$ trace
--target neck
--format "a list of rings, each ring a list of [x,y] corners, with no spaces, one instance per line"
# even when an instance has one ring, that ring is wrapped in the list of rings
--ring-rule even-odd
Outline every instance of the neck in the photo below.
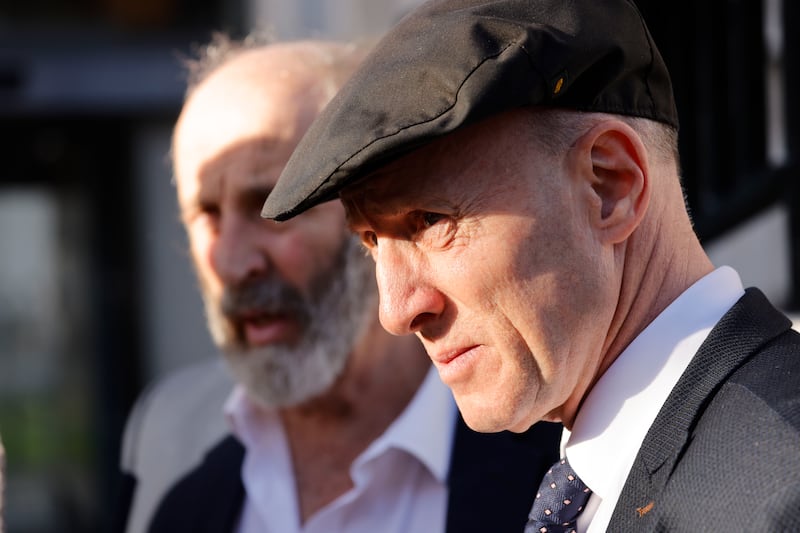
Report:
[[[416,339],[412,337],[391,337],[376,324],[377,328],[373,328],[351,357],[344,374],[328,392],[302,405],[281,410],[281,415],[292,456],[302,519],[303,523],[315,512],[351,488],[350,465],[369,445],[383,433],[407,406],[425,377],[430,367],[429,359]]]
[[[668,306],[693,284],[715,268],[702,248],[681,205],[681,210],[672,217],[667,216],[656,219],[664,222],[657,224],[645,223],[636,234],[626,243],[621,255],[624,266],[617,307],[607,339],[603,359],[598,377],[606,370],[626,347]]]

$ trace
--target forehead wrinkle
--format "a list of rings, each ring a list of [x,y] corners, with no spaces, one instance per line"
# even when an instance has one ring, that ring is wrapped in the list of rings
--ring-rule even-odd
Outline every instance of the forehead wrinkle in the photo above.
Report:
[[[240,139],[235,142],[222,147],[215,153],[209,153],[201,164],[197,171],[197,177],[202,180],[226,178],[229,172],[241,172],[243,168],[254,173],[270,166],[269,158],[280,144],[276,139],[259,135]]]

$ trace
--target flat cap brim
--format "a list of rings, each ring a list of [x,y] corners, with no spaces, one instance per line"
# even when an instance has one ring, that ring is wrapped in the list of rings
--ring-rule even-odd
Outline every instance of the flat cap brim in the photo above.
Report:
[[[336,198],[340,191],[380,167],[430,141],[498,113],[523,106],[545,106],[644,117],[677,127],[678,123],[669,74],[639,12],[631,1],[563,0],[433,0],[415,10],[386,35],[311,126],[293,154],[264,205],[261,216],[277,220],[286,220],[320,203]]]

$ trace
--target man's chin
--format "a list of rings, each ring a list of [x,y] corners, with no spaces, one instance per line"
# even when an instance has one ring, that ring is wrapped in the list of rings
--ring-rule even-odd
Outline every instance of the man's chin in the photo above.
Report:
[[[222,351],[226,362],[235,380],[243,385],[248,394],[257,404],[270,408],[280,408],[297,406],[323,394],[330,388],[338,373],[338,369],[332,368],[329,361],[309,359],[309,353],[286,347],[271,346],[241,350],[231,349]]]
[[[502,410],[487,408],[490,402],[478,402],[477,405],[468,400],[460,400],[456,396],[456,402],[466,425],[471,429],[477,432],[484,433],[495,433],[507,430],[516,433],[526,432],[530,425],[522,421],[518,421],[509,413],[503,413]]]

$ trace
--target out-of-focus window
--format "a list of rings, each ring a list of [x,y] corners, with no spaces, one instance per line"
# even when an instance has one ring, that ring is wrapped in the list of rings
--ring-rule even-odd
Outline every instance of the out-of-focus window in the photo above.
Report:
[[[0,143],[4,148],[4,159],[0,169],[0,430],[6,450],[5,525],[10,533],[101,532],[114,504],[114,486],[120,428],[138,382],[137,310],[131,205],[126,199],[130,185],[125,122],[116,119],[66,118],[33,120],[11,119],[0,121]]]
[[[85,298],[81,297],[79,270],[81,242],[71,241],[66,229],[69,206],[46,187],[17,185],[0,189],[0,345],[0,425],[8,457],[6,501],[8,531],[56,531],[67,524],[79,527],[93,511],[94,483],[92,472],[91,406],[86,391],[91,389],[84,332],[86,319]]]

